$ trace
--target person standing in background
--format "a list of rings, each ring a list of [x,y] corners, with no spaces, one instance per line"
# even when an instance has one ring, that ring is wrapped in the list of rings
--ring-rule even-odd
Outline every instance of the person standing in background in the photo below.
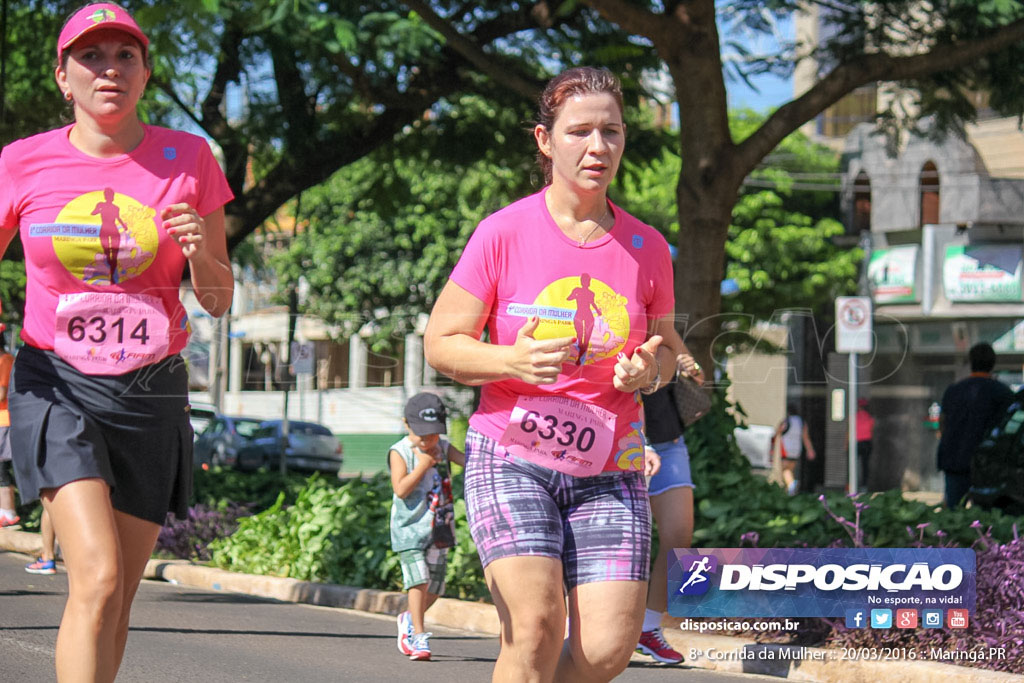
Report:
[[[669,645],[665,639],[661,627],[661,620],[667,608],[667,582],[668,552],[674,548],[687,548],[691,546],[694,527],[693,495],[694,487],[691,474],[689,453],[684,438],[684,425],[680,418],[673,394],[673,387],[671,383],[644,398],[645,434],[652,448],[661,458],[660,470],[647,481],[650,502],[658,533],[659,549],[653,561],[641,634],[637,644],[637,651],[662,663],[677,664],[684,661],[684,656]],[[684,372],[700,385],[704,384],[704,375],[700,366],[688,352],[676,358],[678,372]]]
[[[51,575],[56,574],[56,557],[55,544],[56,540],[52,522],[49,514],[44,507],[40,520],[41,550],[40,556],[34,561],[25,566],[25,571],[30,574]]]
[[[969,350],[970,376],[947,387],[943,395],[939,421],[940,439],[937,455],[937,465],[945,474],[945,505],[951,508],[960,504],[970,488],[970,469],[972,456],[988,430],[995,426],[999,416],[1012,399],[1013,393],[1010,388],[991,376],[996,363],[996,354],[989,343],[978,343]]]
[[[869,490],[868,486],[870,470],[870,458],[872,451],[872,446],[875,421],[868,409],[869,401],[865,398],[859,398],[858,403],[858,409],[856,415],[856,447],[859,469],[859,490],[865,492]]]
[[[789,403],[787,407],[787,417],[780,422],[773,438],[773,448],[775,443],[779,444],[782,459],[783,477],[788,495],[794,495],[799,489],[799,481],[796,477],[796,470],[801,461],[801,456],[806,453],[808,460],[815,460],[816,454],[810,439],[806,423],[799,414],[795,403]]]
[[[392,550],[399,555],[408,608],[397,616],[398,650],[414,661],[431,660],[431,650],[424,624],[425,613],[444,592],[449,549],[455,542],[453,503],[449,464],[453,462],[465,467],[464,453],[440,436],[447,433],[447,408],[439,397],[424,391],[411,397],[404,408],[404,424],[409,434],[388,448],[388,463],[393,491],[390,525]],[[447,519],[446,511],[452,511],[452,519]]]

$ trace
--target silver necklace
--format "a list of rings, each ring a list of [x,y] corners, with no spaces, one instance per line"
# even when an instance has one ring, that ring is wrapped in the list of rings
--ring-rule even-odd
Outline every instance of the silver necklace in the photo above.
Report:
[[[608,217],[610,213],[606,206],[606,211],[599,221],[595,221],[595,224],[587,234],[583,235],[581,229],[578,233],[578,246],[583,247],[598,228],[601,227],[606,217]]]

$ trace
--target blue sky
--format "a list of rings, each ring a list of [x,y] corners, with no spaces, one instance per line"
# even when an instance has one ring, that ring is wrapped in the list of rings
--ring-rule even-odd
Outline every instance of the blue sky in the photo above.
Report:
[[[731,44],[741,45],[743,50],[753,55],[776,55],[785,50],[785,44],[795,40],[795,26],[791,17],[777,19],[766,12],[762,13],[763,18],[774,26],[774,35],[746,28],[742,23],[728,18],[728,12],[723,10],[729,3],[719,1],[719,28],[723,59],[738,58],[736,49],[732,48]],[[760,112],[772,109],[792,99],[793,91],[792,78],[780,78],[771,74],[752,79],[756,91],[737,78],[726,82],[729,108],[750,108]]]
[[[741,82],[727,83],[727,96],[730,109],[749,108],[759,112],[763,112],[775,108],[793,98],[793,86],[792,79],[783,79],[773,76],[764,76],[753,81],[761,92],[756,92]]]

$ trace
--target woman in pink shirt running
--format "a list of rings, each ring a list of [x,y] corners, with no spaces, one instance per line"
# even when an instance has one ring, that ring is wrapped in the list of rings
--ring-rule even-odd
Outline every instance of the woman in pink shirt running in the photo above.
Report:
[[[122,7],[102,2],[77,10],[65,24],[58,38],[56,83],[75,113],[72,125],[11,143],[0,152],[0,254],[18,233],[24,246],[27,283],[23,345],[15,362],[10,399],[15,474],[24,502],[40,498],[59,538],[70,586],[56,644],[56,670],[58,681],[114,681],[124,653],[131,603],[167,513],[185,514],[191,485],[192,432],[188,422],[187,369],[179,356],[191,329],[178,293],[186,261],[196,296],[208,313],[219,317],[229,308],[234,284],[226,246],[223,205],[233,196],[206,142],[197,136],[142,124],[136,109],[150,74],[147,37]]]
[[[480,402],[467,433],[465,491],[470,527],[501,622],[501,650],[494,669],[494,680],[607,681],[626,667],[641,632],[649,571],[650,511],[644,473],[653,474],[654,462],[645,463],[640,393],[653,391],[675,373],[675,357],[686,350],[673,325],[674,300],[671,258],[664,237],[610,202],[606,194],[623,154],[626,133],[619,82],[608,71],[585,67],[568,70],[550,81],[542,96],[534,135],[548,186],[484,219],[475,231],[432,311],[425,335],[425,351],[431,366],[465,384],[482,385]],[[567,610],[562,591],[568,591],[569,636],[562,644]],[[486,326],[489,341],[480,341]]]

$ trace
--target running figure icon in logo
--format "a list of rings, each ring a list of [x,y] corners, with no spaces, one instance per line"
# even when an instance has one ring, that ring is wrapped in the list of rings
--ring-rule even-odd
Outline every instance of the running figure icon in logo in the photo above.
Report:
[[[591,277],[587,272],[580,275],[580,286],[574,289],[567,297],[568,301],[576,300],[577,308],[573,321],[574,328],[578,342],[578,353],[576,364],[581,366],[589,345],[590,339],[594,329],[594,314],[601,316],[601,310],[595,303],[595,293],[590,289]]]
[[[690,566],[686,570],[689,574],[678,590],[681,595],[697,595],[706,593],[710,586],[708,574],[713,573],[717,568],[717,558],[708,555],[700,556],[692,555],[681,557],[679,561],[682,567]]]

